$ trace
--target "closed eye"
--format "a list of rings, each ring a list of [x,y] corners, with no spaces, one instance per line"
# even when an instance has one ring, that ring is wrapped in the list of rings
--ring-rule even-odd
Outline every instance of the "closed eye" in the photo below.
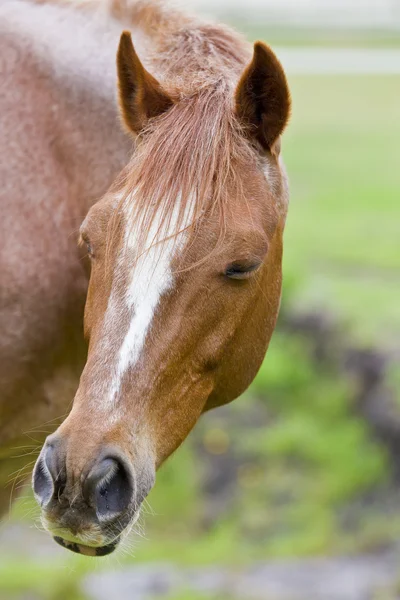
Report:
[[[242,280],[249,279],[256,270],[263,264],[259,261],[251,263],[247,262],[235,262],[229,265],[225,270],[224,275],[230,279]]]
[[[79,243],[80,245],[85,246],[86,246],[88,254],[90,258],[93,258],[93,250],[92,245],[86,232],[81,232]]]

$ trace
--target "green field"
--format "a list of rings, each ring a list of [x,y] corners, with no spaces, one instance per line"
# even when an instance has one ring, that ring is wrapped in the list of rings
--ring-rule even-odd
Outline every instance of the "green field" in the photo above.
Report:
[[[292,299],[296,305],[321,307],[342,318],[357,337],[372,343],[379,339],[398,346],[400,327],[400,168],[400,102],[400,77],[366,76],[320,77],[291,77],[293,97],[293,119],[285,140],[285,157],[292,184],[292,199],[286,237],[285,258],[285,275],[298,283],[297,292]]]
[[[378,502],[388,479],[387,457],[359,417],[353,414],[351,382],[341,380],[330,366],[317,367],[312,361],[309,341],[278,332],[274,337],[267,359],[250,393],[229,408],[207,416],[185,444],[159,474],[158,482],[150,497],[145,540],[139,537],[126,552],[96,564],[95,569],[115,567],[125,562],[155,560],[191,564],[223,563],[236,564],[273,557],[371,550],[400,536],[399,516],[394,512],[390,520]],[[291,182],[291,204],[286,233],[284,266],[285,282],[284,306],[296,311],[324,310],[344,325],[345,335],[355,343],[399,347],[400,317],[400,77],[340,76],[292,76],[293,118],[284,141],[284,155]],[[0,596],[23,590],[36,590],[40,598],[73,600],[80,597],[75,587],[81,574],[93,568],[92,560],[65,554],[50,563],[35,559],[35,547],[24,560],[0,547]],[[207,482],[214,467],[233,471],[228,486],[215,495],[207,491]],[[27,499],[16,508],[15,518],[21,517],[31,505]],[[225,498],[222,506],[214,504],[219,497]],[[377,502],[367,502],[373,493]]]
[[[341,29],[325,27],[318,28],[273,26],[267,27],[263,24],[257,27],[253,24],[248,29],[249,37],[254,40],[259,39],[267,41],[272,46],[298,47],[359,48],[400,48],[400,36],[396,27],[392,30],[380,29]],[[234,20],[231,20],[232,25],[239,29],[243,29],[243,24]]]

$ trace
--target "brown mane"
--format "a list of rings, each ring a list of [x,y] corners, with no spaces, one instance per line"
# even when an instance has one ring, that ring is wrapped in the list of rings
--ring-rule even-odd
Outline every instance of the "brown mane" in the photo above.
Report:
[[[135,154],[127,170],[129,174],[124,184],[126,192],[122,202],[131,209],[132,221],[140,232],[138,242],[139,252],[144,251],[146,242],[151,245],[163,238],[163,232],[168,230],[174,214],[175,236],[185,227],[192,231],[203,216],[215,210],[220,220],[220,243],[226,229],[227,206],[234,201],[233,194],[244,199],[239,179],[236,175],[238,165],[252,159],[254,155],[234,111],[234,88],[250,55],[243,38],[226,27],[205,24],[165,9],[163,4],[144,1],[136,3],[114,0],[112,12],[122,19],[128,17],[151,37],[155,59],[152,64],[160,76],[160,82],[166,91],[177,103],[161,117],[151,121],[139,137]],[[157,215],[158,230],[150,241],[149,233]],[[191,223],[187,224],[187,209],[190,202]],[[118,221],[117,213],[111,232]]]
[[[192,204],[189,230],[193,230],[204,215],[215,210],[220,220],[220,243],[227,227],[225,218],[229,204],[234,202],[233,194],[245,202],[239,179],[235,176],[238,165],[255,158],[250,145],[243,133],[243,126],[236,117],[234,109],[234,90],[242,72],[251,57],[251,49],[242,36],[224,25],[208,23],[173,9],[161,0],[111,0],[32,0],[36,2],[63,3],[81,9],[105,9],[122,24],[137,28],[149,37],[151,66],[156,72],[162,86],[177,103],[162,116],[150,121],[138,138],[135,153],[125,172],[129,174],[124,182],[125,193],[121,205],[130,209],[133,225],[140,232],[138,242],[139,253],[146,250],[145,246],[163,240],[162,232],[167,230],[173,215],[176,235],[189,224],[185,221],[188,204]],[[117,210],[109,230],[110,237],[118,224],[122,212]],[[159,227],[152,241],[147,238],[157,215]]]
[[[170,230],[170,224],[173,218],[175,236],[185,227],[191,233],[204,216],[214,212],[220,220],[220,242],[222,242],[226,226],[227,209],[235,200],[234,196],[244,199],[241,183],[236,175],[237,165],[251,159],[253,155],[250,145],[246,142],[233,111],[231,86],[221,78],[191,97],[186,98],[175,105],[164,115],[150,123],[144,132],[129,166],[125,185],[126,193],[122,201],[125,209],[128,204],[133,224],[139,233],[138,246],[140,252],[145,251],[146,240],[150,245],[163,239],[163,232]],[[159,228],[149,241],[149,233],[156,217]],[[190,204],[190,223],[186,220]],[[117,211],[115,226],[121,213]]]

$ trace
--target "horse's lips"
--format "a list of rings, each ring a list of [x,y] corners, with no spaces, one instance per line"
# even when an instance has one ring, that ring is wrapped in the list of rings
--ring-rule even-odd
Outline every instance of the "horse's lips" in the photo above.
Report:
[[[87,556],[97,557],[101,556],[105,556],[113,552],[118,544],[118,539],[111,543],[107,545],[100,547],[92,547],[81,544],[74,542],[67,541],[60,537],[54,535],[53,539],[60,545],[64,548],[76,553]]]

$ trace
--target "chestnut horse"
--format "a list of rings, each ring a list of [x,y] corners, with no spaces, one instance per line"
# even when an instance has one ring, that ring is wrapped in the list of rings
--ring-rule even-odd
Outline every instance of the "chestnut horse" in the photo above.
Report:
[[[280,157],[280,138],[289,116],[290,100],[284,70],[269,47],[258,41],[252,49],[232,30],[195,19],[154,1],[115,0],[102,11],[93,10],[93,2],[72,6],[55,1],[8,0],[9,39],[4,42],[6,64],[13,76],[8,108],[15,122],[10,124],[5,153],[15,171],[5,173],[7,193],[5,205],[10,214],[5,249],[5,313],[3,326],[8,334],[3,378],[11,392],[3,402],[8,440],[15,440],[22,430],[67,409],[69,395],[83,361],[84,349],[79,326],[86,285],[85,268],[70,233],[80,215],[87,214],[80,228],[80,246],[91,259],[84,323],[88,353],[70,414],[44,444],[33,472],[33,490],[41,508],[43,525],[63,547],[96,557],[113,551],[138,517],[141,504],[154,483],[156,470],[184,440],[203,412],[232,401],[249,386],[262,361],[275,325],[280,302],[282,239],[288,201],[287,180]],[[123,23],[133,32],[123,31],[116,54],[120,111],[125,128],[135,145],[132,158],[127,161],[128,138],[116,127],[111,56]],[[12,8],[23,4],[28,10],[20,20]]]

